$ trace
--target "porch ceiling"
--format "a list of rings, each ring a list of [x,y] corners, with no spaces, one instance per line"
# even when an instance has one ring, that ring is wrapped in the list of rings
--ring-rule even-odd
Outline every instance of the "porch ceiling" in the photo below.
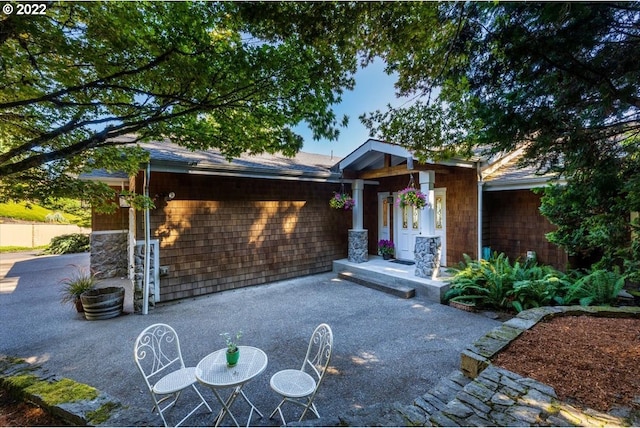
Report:
[[[413,159],[413,154],[401,146],[380,141],[378,140],[370,139],[338,163],[339,170],[347,170],[364,171],[380,169],[389,166],[393,167],[405,163],[409,158]],[[385,157],[389,158],[389,165],[385,164]]]

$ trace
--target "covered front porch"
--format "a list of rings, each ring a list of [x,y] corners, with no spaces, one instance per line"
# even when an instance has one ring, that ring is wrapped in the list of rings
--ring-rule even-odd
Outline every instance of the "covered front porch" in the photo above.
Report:
[[[445,269],[441,269],[438,276],[434,278],[424,278],[415,275],[416,265],[399,263],[393,260],[384,260],[381,256],[369,255],[368,261],[363,263],[352,262],[347,259],[333,260],[333,272],[346,279],[350,277],[360,280],[369,281],[374,284],[387,285],[394,288],[407,288],[414,289],[417,296],[436,302],[441,303],[446,292],[449,288],[448,280],[448,275]]]

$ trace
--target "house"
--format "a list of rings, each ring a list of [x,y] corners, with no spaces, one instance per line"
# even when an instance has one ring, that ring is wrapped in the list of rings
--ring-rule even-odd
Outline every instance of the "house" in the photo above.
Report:
[[[546,182],[526,176],[514,177],[512,159],[490,162],[481,158],[420,163],[405,149],[397,145],[370,139],[343,159],[333,159],[329,156],[299,153],[293,159],[275,155],[244,155],[229,162],[216,151],[191,151],[167,141],[141,144],[150,154],[150,160],[134,178],[117,175],[95,175],[90,178],[105,181],[116,189],[133,190],[154,198],[155,208],[142,212],[131,209],[123,202],[123,209],[111,215],[93,214],[91,268],[111,276],[127,276],[135,281],[135,290],[149,289],[151,302],[173,300],[312,274],[331,270],[333,260],[347,258],[362,262],[376,253],[378,239],[392,239],[396,244],[396,259],[414,260],[416,238],[432,237],[439,242],[439,265],[448,266],[459,263],[464,253],[477,258],[486,246],[515,258],[534,251],[540,261],[563,267],[567,258],[543,238],[553,227],[538,213],[539,197],[530,190]],[[422,188],[429,198],[430,208],[422,210],[403,209],[393,203],[394,194],[409,185]],[[344,188],[357,202],[353,211],[331,209],[328,203],[334,192]]]

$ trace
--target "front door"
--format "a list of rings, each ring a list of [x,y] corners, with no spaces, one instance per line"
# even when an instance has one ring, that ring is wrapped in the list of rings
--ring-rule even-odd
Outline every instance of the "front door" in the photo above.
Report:
[[[414,255],[415,239],[420,233],[420,210],[409,207],[399,207],[394,204],[394,210],[396,245],[396,250],[395,257],[404,260],[414,260]]]

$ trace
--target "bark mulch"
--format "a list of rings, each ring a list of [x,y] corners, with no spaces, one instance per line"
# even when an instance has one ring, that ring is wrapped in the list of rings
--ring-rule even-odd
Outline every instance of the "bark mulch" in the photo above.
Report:
[[[553,387],[561,400],[572,404],[591,408],[605,413],[615,407],[640,407],[640,319],[602,318],[587,316],[563,316],[542,322],[525,332],[494,358],[493,363],[513,372],[536,380]]]

